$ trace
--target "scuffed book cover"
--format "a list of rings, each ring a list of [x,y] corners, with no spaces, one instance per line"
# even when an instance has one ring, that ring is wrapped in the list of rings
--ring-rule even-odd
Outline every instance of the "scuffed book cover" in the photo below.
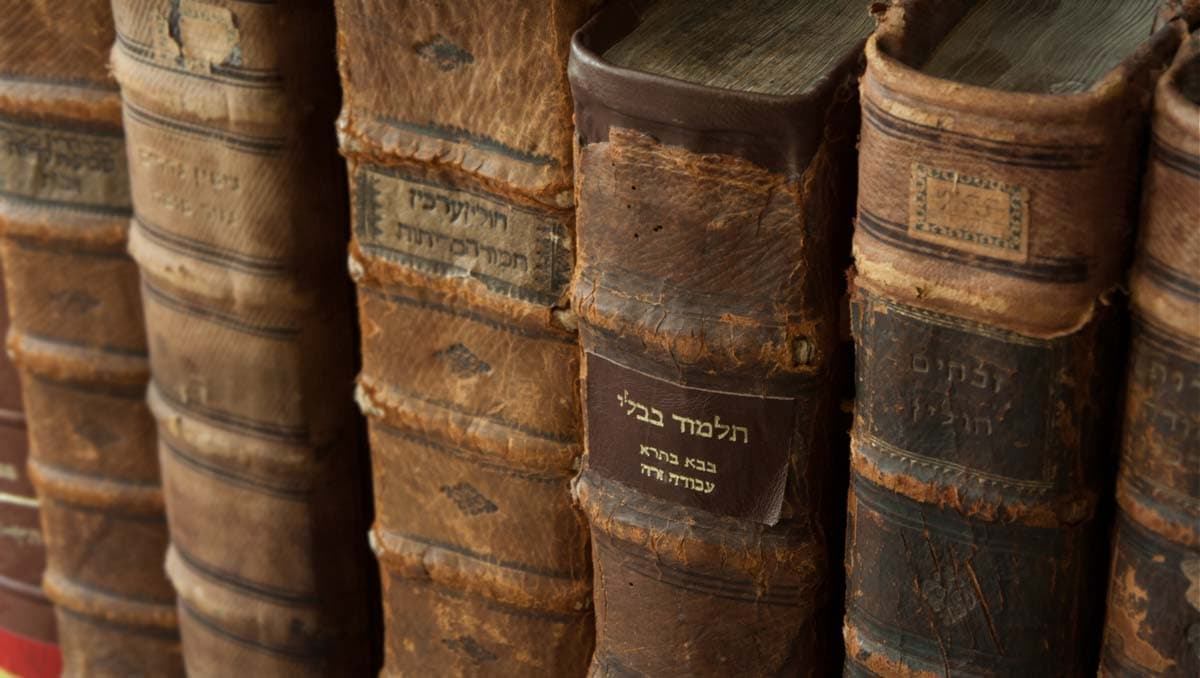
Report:
[[[28,439],[17,370],[7,355],[0,354],[0,671],[30,678],[53,678],[61,674],[61,655],[57,645],[53,607],[40,585],[46,563],[45,546],[40,527],[37,496],[27,473]],[[0,336],[7,335],[8,315],[2,281],[0,279]]]
[[[580,317],[585,399],[586,458],[575,489],[590,523],[593,546],[597,640],[591,675],[823,675],[835,669],[835,559],[841,499],[834,414],[839,391],[838,304],[853,203],[853,149],[857,120],[853,83],[861,46],[872,25],[865,8],[854,7],[857,29],[845,51],[832,54],[816,82],[798,94],[773,94],[704,85],[616,64],[605,53],[644,22],[654,3],[614,2],[574,36],[569,73],[576,106],[579,256],[571,303]],[[704,15],[713,24],[726,9],[709,2]]]
[[[369,519],[365,450],[352,396],[355,359],[351,290],[342,265],[349,230],[344,175],[335,149],[336,80],[332,2],[244,2],[236,0],[113,0],[116,33],[111,65],[121,88],[133,206],[130,251],[140,267],[152,381],[147,397],[159,431],[159,448],[171,543],[165,566],[177,594],[186,670],[190,676],[360,676],[376,668],[370,556],[364,535]]]
[[[80,2],[0,2],[5,19],[0,30],[0,225],[10,326],[6,347],[21,377],[30,448],[28,474],[37,492],[46,559],[43,589],[55,605],[63,673],[68,676],[183,675],[173,593],[161,569],[167,538],[153,427],[144,399],[148,373],[142,310],[137,293],[137,269],[125,251],[130,202],[118,91],[107,70],[107,50],[113,38],[112,14],[106,0]],[[19,466],[16,478],[0,478],[24,484],[25,465]],[[34,611],[23,621],[35,623]]]
[[[566,293],[574,262],[570,99],[565,74],[569,38],[595,4],[589,0],[480,0],[394,3],[383,0],[338,0],[339,54],[344,99],[338,134],[350,173],[354,230],[348,266],[358,285],[363,361],[357,398],[369,421],[377,518],[371,533],[382,576],[385,625],[385,675],[416,675],[433,668],[458,675],[572,676],[584,673],[592,648],[591,582],[585,524],[571,503],[569,484],[581,454],[577,339]]]
[[[1132,351],[1128,363],[1124,437],[1117,490],[1118,513],[1113,540],[1113,559],[1101,667],[1103,676],[1194,676],[1200,673],[1200,198],[1200,41],[1194,33],[1158,85],[1143,196],[1142,231],[1130,281],[1133,317]]]
[[[581,451],[577,388],[577,341],[565,294],[574,261],[574,213],[571,194],[570,100],[565,74],[567,43],[594,3],[582,0],[524,0],[437,2],[403,7],[374,0],[337,1],[344,102],[340,122],[342,151],[349,165],[355,225],[349,268],[358,283],[363,360],[358,399],[370,422],[377,518],[371,533],[384,583],[385,675],[440,672],[576,677],[585,671],[593,637],[587,533],[570,499],[569,482]]]
[[[1002,3],[907,2],[893,6],[867,47],[867,69],[861,85],[862,123],[852,314],[856,354],[856,393],[847,535],[847,611],[844,629],[847,675],[1086,675],[1095,670],[1103,596],[1107,524],[1124,324],[1116,291],[1131,244],[1148,95],[1184,31],[1177,21],[1150,35],[1153,5],[1147,2],[1129,53],[1119,55],[1091,82],[1035,80],[991,87],[927,73],[936,50],[965,34],[950,32],[957,21],[973,27]],[[1005,77],[1007,66],[987,73],[983,48],[973,48],[948,72]],[[1044,23],[1082,7],[1063,5],[1039,19]]]

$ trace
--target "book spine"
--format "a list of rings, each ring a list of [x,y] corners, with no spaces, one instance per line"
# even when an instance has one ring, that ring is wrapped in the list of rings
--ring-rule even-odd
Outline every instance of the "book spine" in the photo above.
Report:
[[[26,424],[22,406],[18,373],[6,355],[0,355],[0,554],[0,637],[0,671],[33,678],[52,678],[61,674],[61,657],[57,644],[53,607],[40,586],[46,563],[45,545],[40,528],[37,496],[27,473],[28,442]],[[8,332],[8,315],[0,265],[0,337]]]
[[[1194,38],[1158,86],[1149,163],[1144,188],[1142,234],[1131,277],[1133,336],[1127,378],[1125,427],[1117,491],[1118,506],[1101,672],[1104,676],[1192,676],[1200,672],[1200,439],[1200,306],[1200,233],[1200,206],[1194,198],[1200,191],[1200,107],[1183,97],[1180,83],[1200,72],[1200,58]]]
[[[1108,304],[1126,258],[1137,204],[1136,188],[1146,103],[1155,74],[1181,39],[1178,22],[1167,27],[1084,95],[1069,97],[998,92],[937,80],[905,66],[921,56],[905,55],[906,35],[891,13],[867,48],[868,67],[861,88],[863,118],[852,305],[857,403],[852,434],[847,539],[846,671],[848,675],[1085,675],[1095,668],[1105,555],[1106,499],[1123,330],[1121,313]]]
[[[573,264],[570,107],[565,74],[567,41],[591,3],[574,0],[496,0],[422,4],[419,9],[366,0],[338,0],[339,56],[345,100],[338,130],[350,173],[354,229],[349,268],[358,285],[363,361],[357,398],[369,421],[376,503],[373,543],[381,571],[386,635],[384,675],[417,675],[434,666],[454,675],[582,676],[593,646],[588,545],[584,522],[571,503],[569,484],[581,452],[578,391],[578,346],[566,295]]]
[[[804,97],[759,97],[682,83],[612,66],[599,57],[636,23],[636,7],[622,2],[603,11],[575,36],[569,69],[577,120],[578,265],[571,301],[580,318],[587,456],[575,490],[589,521],[593,544],[597,637],[590,675],[825,675],[836,669],[830,550],[841,514],[832,431],[838,394],[838,303],[845,247],[852,202],[853,145],[857,122],[852,83],[859,45],[836,61],[824,83]]]
[[[9,314],[8,352],[20,373],[30,445],[29,476],[38,493],[47,564],[42,587],[55,604],[64,675],[182,675],[173,593],[160,568],[167,541],[152,422],[143,399],[148,375],[142,310],[136,294],[137,269],[125,252],[130,202],[117,88],[107,73],[104,55],[112,38],[112,18],[106,2],[92,1],[32,10],[26,3],[6,3],[0,63],[0,222]]]
[[[322,2],[241,2],[230,0],[113,0],[116,34],[111,65],[121,86],[134,211],[129,249],[140,268],[152,380],[148,399],[157,427],[171,543],[165,567],[177,593],[185,665],[190,676],[300,676],[363,675],[373,669],[366,503],[363,498],[366,468],[352,396],[354,360],[351,292],[342,265],[348,233],[344,175],[336,154],[333,124],[337,101],[332,7]]]

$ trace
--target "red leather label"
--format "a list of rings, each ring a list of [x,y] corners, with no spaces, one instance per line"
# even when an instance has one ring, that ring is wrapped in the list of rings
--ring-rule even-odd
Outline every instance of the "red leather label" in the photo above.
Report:
[[[772,525],[780,519],[796,415],[796,399],[725,392],[681,385],[642,373],[590,352],[586,354],[587,376],[587,434],[588,466],[592,471],[658,498],[717,514]]]

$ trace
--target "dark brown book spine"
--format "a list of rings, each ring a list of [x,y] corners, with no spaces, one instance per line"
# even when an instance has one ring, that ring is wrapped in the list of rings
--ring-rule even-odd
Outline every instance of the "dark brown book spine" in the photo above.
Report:
[[[384,676],[421,675],[431,670],[459,676],[579,676],[585,671],[592,647],[591,583],[585,522],[572,505],[569,486],[582,449],[578,391],[578,344],[567,296],[574,256],[570,101],[565,72],[569,37],[587,16],[592,0],[462,0],[455,2],[399,3],[382,0],[338,0],[339,49],[344,103],[338,130],[350,170],[354,228],[349,267],[358,285],[363,361],[357,398],[369,421],[376,503],[372,540],[380,565],[386,633]]]
[[[1186,677],[1200,675],[1200,104],[1200,44],[1193,35],[1158,86],[1148,168],[1144,185],[1142,233],[1131,277],[1133,324],[1132,352],[1128,367],[1123,451],[1117,488],[1118,514],[1115,532],[1101,675]]]
[[[177,593],[184,659],[189,676],[362,676],[374,670],[369,553],[367,545],[366,455],[352,397],[355,360],[351,289],[343,266],[349,231],[344,171],[336,152],[335,122],[337,101],[333,3],[320,0],[112,0],[117,35],[111,62],[121,88],[134,212],[129,249],[140,268],[152,380],[147,399],[156,420],[171,544],[165,567]]]
[[[1106,302],[1119,282],[1135,220],[1137,179],[1148,95],[1156,75],[1181,39],[1178,21],[1164,29],[1086,92],[1068,96],[1001,92],[938,79],[915,70],[963,3],[906,3],[892,9],[867,48],[867,70],[860,89],[863,115],[851,324],[856,346],[856,394],[847,536],[846,674],[851,675],[1014,675],[1083,676],[1095,670],[1105,562],[1105,502],[1110,481],[1112,424],[1120,375],[1121,314]]]
[[[125,252],[130,202],[118,91],[107,70],[107,52],[113,37],[112,11],[104,0],[81,2],[0,2],[4,18],[0,32],[0,230],[10,319],[7,349],[21,375],[30,446],[28,473],[38,494],[47,561],[42,586],[56,608],[64,676],[182,675],[173,593],[161,569],[167,541],[153,424],[144,400],[148,371],[142,310],[137,293],[137,268]]]
[[[830,447],[837,395],[838,293],[843,261],[836,254],[849,228],[856,108],[851,82],[861,43],[842,57],[821,84],[803,96],[771,96],[705,87],[616,66],[600,56],[637,24],[642,4],[621,2],[608,6],[575,36],[569,70],[576,107],[579,258],[571,302],[579,314],[584,357],[586,458],[575,489],[591,524],[598,640],[591,675],[829,675],[834,623],[825,615],[832,591],[829,535],[842,514],[827,510],[841,499]]]
[[[61,673],[61,657],[57,646],[53,607],[40,586],[46,563],[45,547],[39,523],[38,501],[27,471],[28,441],[17,370],[5,354],[0,354],[0,671],[33,678],[51,678]],[[8,315],[2,280],[0,278],[0,336],[7,335]]]

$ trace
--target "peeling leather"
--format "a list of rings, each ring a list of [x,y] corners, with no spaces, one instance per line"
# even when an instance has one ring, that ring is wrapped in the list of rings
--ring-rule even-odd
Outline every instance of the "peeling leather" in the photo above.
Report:
[[[338,56],[345,99],[337,131],[350,174],[354,230],[348,266],[357,283],[363,360],[356,397],[369,422],[377,516],[371,535],[383,582],[386,676],[421,675],[431,668],[462,676],[582,676],[594,645],[589,547],[584,517],[573,507],[569,487],[582,450],[578,387],[578,342],[567,294],[574,258],[570,100],[565,73],[567,41],[595,4],[587,0],[506,0],[483,2],[384,2],[380,0],[338,0]]]
[[[1134,320],[1133,343],[1128,370],[1123,448],[1117,487],[1118,510],[1100,675],[1194,676],[1200,671],[1200,443],[1197,435],[1198,402],[1192,390],[1200,377],[1200,304],[1197,275],[1200,270],[1200,206],[1194,198],[1200,190],[1200,107],[1180,93],[1179,81],[1200,71],[1200,46],[1194,33],[1158,84],[1143,198],[1142,229],[1130,281]]]
[[[970,4],[917,2],[893,4],[867,48],[867,70],[861,84],[863,113],[851,320],[857,361],[847,552],[846,674],[851,675],[1087,675],[1096,664],[1108,518],[1111,456],[1124,321],[1117,292],[1131,243],[1138,195],[1135,190],[1151,88],[1184,33],[1179,20],[1168,24],[1084,94],[1060,96],[998,92],[929,77],[914,69]],[[1004,211],[982,210],[968,221],[980,231],[973,240],[936,228],[937,210],[968,204],[1003,200]]]
[[[617,2],[576,34],[569,70],[576,101],[579,258],[572,299],[589,362],[598,357],[623,365],[629,374],[693,388],[794,399],[795,417],[770,423],[786,429],[786,475],[775,525],[768,510],[754,511],[757,520],[727,517],[640,491],[587,462],[574,487],[591,527],[596,585],[597,646],[590,676],[826,675],[836,669],[831,570],[841,518],[837,445],[838,301],[842,266],[835,254],[849,235],[856,102],[851,88],[858,52],[849,52],[813,92],[798,97],[750,97],[662,79],[611,66],[598,55],[634,25],[643,3]],[[585,403],[585,428],[655,426],[637,422],[621,408],[604,420],[592,403]],[[585,393],[638,399],[632,375],[625,395],[619,383],[591,384],[597,376],[584,369]],[[630,464],[637,477],[640,448],[596,449],[589,433],[586,460],[601,454]],[[704,118],[723,120],[720,130],[708,131]],[[762,486],[758,501],[780,501]]]

